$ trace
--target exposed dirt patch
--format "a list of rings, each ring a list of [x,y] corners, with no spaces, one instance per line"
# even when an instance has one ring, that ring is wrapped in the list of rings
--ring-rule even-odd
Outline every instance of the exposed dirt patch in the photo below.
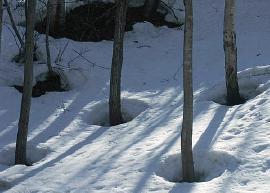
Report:
[[[61,79],[60,75],[56,73],[52,74],[54,75],[47,75],[44,79],[44,80],[37,81],[36,85],[32,88],[32,97],[39,97],[46,94],[46,92],[61,92],[66,91],[63,87],[62,89]],[[14,85],[13,87],[21,93],[23,92],[23,86],[19,85]]]
[[[92,41],[97,42],[103,40],[112,40],[114,35],[114,29],[115,9],[116,7],[114,3],[94,2],[93,3],[86,5],[81,6],[74,9],[69,12],[66,16],[66,24],[65,31],[61,33],[59,32],[49,34],[56,38],[64,37],[78,41]],[[133,28],[133,24],[146,21],[151,22],[154,26],[159,26],[178,27],[179,25],[169,22],[165,21],[163,14],[157,12],[150,18],[145,18],[143,13],[144,7],[129,7],[127,13],[127,18],[126,31],[131,31]],[[46,17],[44,20],[36,25],[36,30],[41,33],[45,33],[46,23]]]

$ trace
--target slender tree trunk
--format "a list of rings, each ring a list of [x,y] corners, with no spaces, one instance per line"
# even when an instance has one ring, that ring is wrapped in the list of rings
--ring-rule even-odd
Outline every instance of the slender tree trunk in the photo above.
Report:
[[[127,1],[128,0],[117,0],[116,3],[117,5],[115,21],[115,31],[114,35],[113,54],[111,71],[110,88],[109,108],[110,122],[111,125],[115,125],[123,123],[123,120],[121,112],[121,74],[123,59],[123,50],[124,32],[126,23]]]
[[[188,182],[193,182],[195,179],[194,167],[193,163],[192,142],[192,138],[193,116],[193,94],[192,71],[192,53],[193,31],[193,15],[192,0],[184,0],[185,8],[185,21],[184,40],[183,63],[183,81],[184,95],[183,116],[183,120],[181,136],[181,143],[182,165],[182,169],[183,181]]]
[[[230,105],[238,104],[241,102],[241,98],[239,92],[238,80],[237,75],[237,54],[236,39],[236,35],[234,29],[234,20],[235,4],[235,0],[225,0],[224,22],[224,29],[223,38],[225,57],[225,69],[226,73],[225,80],[226,78],[227,98],[227,103]]]
[[[145,18],[151,18],[151,16],[153,16],[157,10],[160,3],[160,0],[145,0],[144,7],[144,14]]]
[[[21,52],[24,48],[24,42],[16,26],[13,16],[11,11],[10,6],[7,0],[4,0],[4,4],[5,2],[7,9],[6,7],[11,23],[12,27],[20,43],[21,47]]]
[[[51,14],[50,25],[50,32],[55,35],[63,33],[65,29],[65,0],[52,0],[51,2],[52,6],[50,14]]]
[[[15,164],[27,164],[26,155],[27,138],[28,132],[29,115],[30,111],[31,101],[32,90],[33,74],[33,65],[34,37],[34,30],[35,16],[36,0],[27,0],[25,4],[27,10],[26,15],[26,32],[25,55],[24,78],[24,87],[22,96],[20,116],[18,126],[18,130],[16,144],[15,160]]]
[[[50,32],[53,36],[54,35],[56,30],[56,21],[57,9],[57,5],[58,1],[56,0],[51,0],[51,4],[52,6],[50,12],[50,28],[49,26]]]
[[[61,34],[64,33],[65,29],[65,15],[66,17],[65,8],[65,0],[58,0],[58,6],[57,11],[58,9],[58,15],[57,15],[59,18],[58,24],[59,26],[59,30]]]
[[[0,55],[1,53],[2,47],[1,43],[2,45],[2,31],[3,17],[3,2],[4,1],[0,0]]]
[[[54,73],[53,72],[51,62],[51,58],[49,44],[49,38],[50,22],[50,16],[51,18],[50,12],[52,7],[51,2],[51,0],[48,0],[47,3],[46,21],[46,47],[47,61],[47,65],[49,73],[50,74]]]

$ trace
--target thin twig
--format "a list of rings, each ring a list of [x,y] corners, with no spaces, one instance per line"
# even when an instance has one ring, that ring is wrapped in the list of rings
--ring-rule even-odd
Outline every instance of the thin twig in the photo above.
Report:
[[[173,78],[175,80],[177,80],[176,77],[180,70],[180,66],[178,66],[177,71],[174,73]]]
[[[160,1],[166,8],[170,10],[170,11],[173,15],[177,22],[180,23],[175,13],[173,8],[172,8],[164,2],[162,1]]]
[[[72,50],[84,59],[84,60],[91,64],[92,64],[93,67],[96,66],[103,69],[109,70],[111,68],[107,67],[106,67],[98,65],[95,63],[91,61],[85,57],[80,53],[74,49]]]
[[[14,30],[17,37],[21,45],[21,48],[24,48],[24,42],[16,26],[13,16],[11,11],[10,6],[7,0],[4,0],[5,4],[6,4],[6,8],[10,19],[13,30]]]
[[[151,48],[151,46],[149,45],[142,45],[140,46],[135,47],[137,48]]]
[[[8,26],[5,22],[4,25],[6,28],[7,26],[7,28],[11,33],[14,38],[16,44],[18,48],[19,50],[20,48],[19,44],[16,37],[16,36],[13,31],[9,26],[9,24]]]

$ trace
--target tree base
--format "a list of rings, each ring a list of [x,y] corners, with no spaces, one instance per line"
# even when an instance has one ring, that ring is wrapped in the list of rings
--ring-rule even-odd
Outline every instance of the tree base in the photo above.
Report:
[[[242,97],[241,97],[237,99],[228,99],[227,97],[227,101],[226,106],[232,106],[242,104],[246,102],[246,99]]]

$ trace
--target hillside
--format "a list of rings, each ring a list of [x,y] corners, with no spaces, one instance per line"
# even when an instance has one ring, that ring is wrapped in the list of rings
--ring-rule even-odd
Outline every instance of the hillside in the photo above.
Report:
[[[108,110],[107,102],[109,94],[109,80],[113,41],[89,42],[77,42],[66,39],[51,39],[51,45],[53,61],[61,50],[67,45],[60,64],[56,67],[63,69],[71,88],[65,92],[49,92],[37,98],[32,99],[29,134],[28,159],[32,162],[32,166],[14,165],[14,152],[21,98],[21,94],[11,86],[21,84],[23,79],[23,67],[10,61],[17,51],[16,43],[7,27],[3,28],[2,52],[0,59],[0,192],[15,193],[76,193],[147,193],[151,192],[164,193],[245,193],[250,192],[269,193],[270,185],[270,147],[269,143],[270,133],[270,45],[270,16],[268,0],[237,0],[236,28],[238,52],[238,67],[241,93],[248,99],[244,104],[229,107],[218,103],[222,103],[225,91],[224,68],[224,55],[222,38],[224,2],[220,0],[194,0],[194,42],[193,71],[195,100],[193,141],[196,172],[201,174],[201,182],[191,183],[176,183],[180,173],[180,135],[182,120],[182,104],[183,100],[182,81],[182,58],[183,30],[164,27],[155,27],[149,23],[137,23],[131,32],[125,33],[124,57],[122,85],[123,109],[127,118],[132,120],[124,124],[112,127],[106,126]],[[35,76],[46,70],[46,63],[35,63]],[[41,51],[45,57],[44,35],[40,35],[38,42]],[[78,56],[78,52],[84,56]]]

